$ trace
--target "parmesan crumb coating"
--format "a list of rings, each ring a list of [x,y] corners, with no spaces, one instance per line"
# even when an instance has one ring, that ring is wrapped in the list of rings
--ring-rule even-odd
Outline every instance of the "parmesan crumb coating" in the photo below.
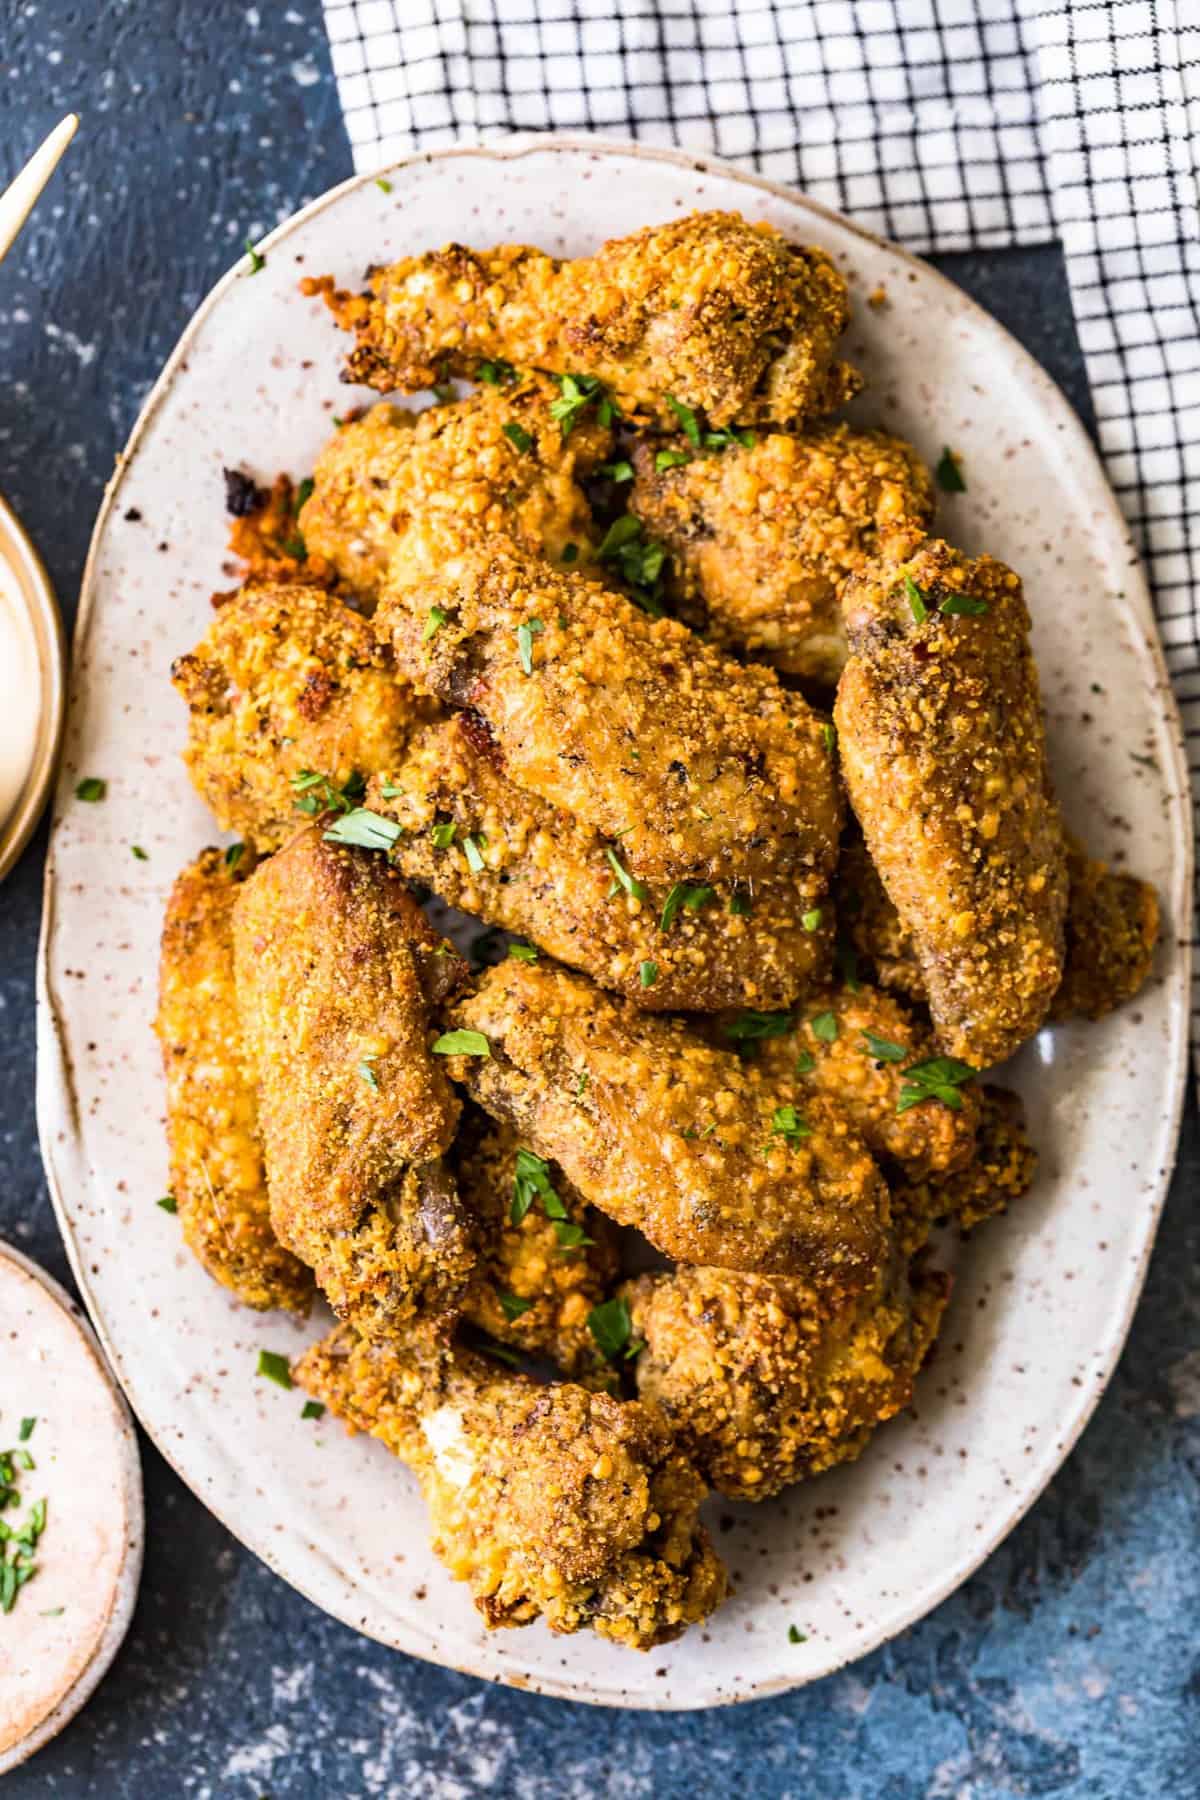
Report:
[[[189,707],[189,740],[184,756],[192,780],[223,828],[234,830],[265,851],[283,844],[302,822],[294,779],[313,771],[340,787],[355,773],[364,777],[397,761],[419,710],[409,687],[395,676],[389,651],[374,639],[369,625],[334,596],[314,585],[248,585],[222,605],[196,650],[175,660],[171,679]]]
[[[450,1006],[448,1023],[483,1033],[491,1054],[451,1058],[452,1073],[491,1116],[512,1125],[529,1148],[557,1164],[584,1197],[620,1224],[634,1225],[661,1251],[681,1261],[801,1276],[826,1293],[857,1292],[873,1281],[890,1248],[888,1191],[857,1133],[824,1097],[800,1093],[793,1080],[772,1084],[753,1076],[737,1056],[708,1047],[680,1021],[641,1015],[584,979],[552,966],[508,962],[486,972],[474,992]]]
[[[836,860],[841,811],[833,760],[816,714],[768,670],[744,668],[725,659],[672,619],[651,619],[626,598],[583,576],[566,574],[501,544],[454,559],[436,581],[386,590],[375,623],[392,639],[398,665],[418,690],[480,715],[507,777],[611,840],[635,875],[662,880],[753,880],[805,870],[825,875]]]
[[[482,362],[502,359],[519,367],[598,378],[625,413],[639,412],[674,423],[666,396],[704,412],[712,425],[774,421],[789,426],[834,410],[861,387],[861,377],[835,354],[850,317],[846,283],[823,250],[792,245],[766,224],[752,224],[736,213],[700,212],[605,243],[594,256],[565,262],[528,246],[508,245],[478,252],[456,244],[372,270],[365,295],[335,291],[331,277],[302,283],[302,292],[324,293],[339,325],[357,336],[345,376],[383,391],[424,389],[451,375],[476,375]]]
[[[590,558],[598,538],[579,478],[591,473],[610,451],[612,432],[588,415],[565,441],[548,408],[559,387],[535,374],[508,385],[483,386],[467,398],[414,414],[383,404],[343,426],[324,447],[313,472],[314,487],[299,521],[308,550],[328,563],[357,595],[374,596],[392,559],[420,568],[474,541],[485,542],[499,532],[555,564]]]
[[[370,1343],[343,1329],[310,1348],[292,1371],[298,1383],[356,1430],[369,1431],[416,1473],[430,1509],[434,1549],[455,1579],[466,1581],[488,1626],[524,1626],[540,1616],[558,1634],[588,1628],[621,1645],[644,1650],[669,1641],[713,1612],[725,1595],[728,1580],[697,1514],[706,1489],[656,1414],[638,1402],[624,1402],[568,1384],[543,1386],[519,1374],[503,1372],[468,1352],[440,1350],[421,1338]]]
[[[1063,982],[1055,995],[1050,1016],[1055,1020],[1080,1015],[1093,1020],[1100,1019],[1136,995],[1150,974],[1160,928],[1158,896],[1153,886],[1128,873],[1112,871],[1105,863],[1089,857],[1078,844],[1068,845],[1069,895],[1066,924],[1066,950]]]
[[[1016,1093],[987,1084],[981,1090],[975,1153],[971,1161],[962,1167],[918,1179],[903,1173],[891,1184],[896,1228],[905,1251],[916,1252],[924,1245],[935,1222],[945,1219],[966,1233],[987,1218],[1003,1213],[1012,1201],[1023,1196],[1034,1183],[1039,1158],[1028,1137],[1023,1104]]]
[[[957,1110],[932,1097],[897,1112],[907,1068],[939,1054],[931,1033],[898,999],[861,982],[855,989],[844,986],[809,995],[794,1029],[787,1034],[763,1039],[751,1070],[769,1083],[792,1076],[804,1089],[823,1094],[841,1109],[874,1155],[889,1157],[914,1176],[957,1168],[972,1159],[980,1103],[974,1085],[957,1088]]]
[[[432,930],[398,878],[379,857],[324,842],[320,826],[308,829],[260,867],[241,889],[234,916],[236,974],[243,1029],[257,1076],[273,1226],[282,1242],[312,1268],[333,1309],[368,1333],[390,1331],[414,1316],[446,1317],[459,1299],[476,1266],[467,1217],[441,1159],[452,1141],[460,1110],[439,1060],[429,1053],[428,1012],[461,977],[466,965]]]
[[[834,885],[835,908],[840,926],[856,956],[865,959],[876,983],[881,987],[924,1005],[926,1000],[925,984],[912,943],[864,845],[856,830],[846,835]]]
[[[460,1192],[475,1221],[480,1249],[480,1271],[464,1302],[464,1316],[491,1337],[530,1355],[549,1357],[564,1374],[590,1385],[610,1386],[609,1368],[587,1324],[588,1313],[603,1300],[617,1273],[617,1238],[609,1222],[585,1201],[553,1165],[548,1178],[565,1217],[549,1217],[539,1196],[514,1223],[513,1206],[520,1139],[510,1126],[485,1124],[460,1141],[455,1160]],[[573,1242],[579,1230],[587,1241]]]
[[[780,670],[829,686],[835,685],[848,652],[839,599],[844,581],[878,554],[903,555],[924,537],[934,514],[934,490],[929,474],[911,446],[880,431],[859,431],[841,423],[817,427],[800,436],[772,432],[747,446],[734,442],[717,455],[689,450],[685,441],[675,440],[670,449],[689,460],[659,468],[663,441],[647,438],[634,451],[636,478],[629,504],[652,536],[670,551],[667,590],[675,611],[721,647],[760,654]]]
[[[842,597],[852,652],[839,686],[835,712],[844,778],[872,860],[909,936],[925,981],[937,1042],[946,1051],[981,1069],[1002,1061],[1037,1031],[1061,980],[1067,884],[1064,836],[1050,785],[1038,681],[1029,641],[1029,620],[1018,576],[988,556],[971,561],[944,543],[931,540],[905,562],[875,564],[849,581]]]
[[[257,489],[248,476],[243,477],[247,491],[245,508],[234,517],[229,530],[229,550],[246,565],[246,579],[261,584],[272,583],[280,586],[313,585],[327,588],[336,581],[336,572],[331,564],[306,546],[299,524],[301,493],[288,475],[282,473],[275,478],[269,490]]]
[[[222,851],[209,848],[178,875],[169,898],[162,935],[157,1033],[161,1043],[166,1083],[171,1186],[184,1239],[206,1270],[248,1306],[307,1312],[314,1288],[310,1271],[278,1243],[271,1226],[253,1077],[245,1056],[235,994],[232,915],[241,876],[253,863],[246,851],[234,875]]]
[[[366,804],[405,827],[391,853],[394,866],[459,909],[517,934],[648,1011],[710,1011],[725,1007],[781,1008],[827,977],[832,949],[833,909],[821,905],[824,881],[815,875],[746,885],[643,884],[632,894],[615,878],[604,838],[507,779],[466,714],[415,733],[403,763],[370,783]]]
[[[714,1488],[733,1499],[759,1500],[862,1453],[876,1427],[910,1403],[917,1374],[936,1335],[949,1292],[946,1276],[927,1270],[908,1276],[897,1261],[868,1293],[830,1308],[804,1282],[708,1268],[680,1268],[670,1274],[641,1277],[626,1288],[635,1335],[646,1343],[636,1363],[639,1396],[661,1408],[682,1446]]]

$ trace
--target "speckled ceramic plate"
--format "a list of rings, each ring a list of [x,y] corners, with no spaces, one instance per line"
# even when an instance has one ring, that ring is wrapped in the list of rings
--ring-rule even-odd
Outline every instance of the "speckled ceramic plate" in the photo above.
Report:
[[[257,275],[243,261],[201,306],[144,409],[100,515],[86,577],[48,882],[41,969],[40,1126],[52,1187],[80,1283],[135,1410],[180,1474],[244,1542],[324,1609],[402,1650],[487,1677],[575,1699],[637,1707],[696,1707],[767,1694],[820,1676],[878,1644],[948,1595],[1015,1523],[1066,1455],[1111,1373],[1138,1294],[1174,1150],[1185,1063],[1189,816],[1178,726],[1137,561],[1090,444],[1056,388],[1001,328],[935,272],[788,191],[682,155],[542,138],[498,150],[438,152],[339,188],[272,234]],[[1103,1024],[1044,1032],[1014,1066],[1044,1158],[1038,1186],[1011,1218],[980,1233],[965,1255],[938,1358],[920,1381],[916,1411],[885,1427],[861,1462],[759,1507],[714,1506],[712,1520],[738,1592],[706,1629],[644,1660],[585,1636],[557,1640],[541,1627],[488,1635],[466,1594],[431,1557],[415,1483],[379,1446],[300,1419],[301,1398],[255,1378],[260,1348],[292,1354],[321,1329],[236,1309],[181,1248],[176,1222],[154,1205],[166,1181],[162,1087],[152,1023],[160,914],[173,873],[215,834],[179,763],[185,721],[167,667],[206,627],[211,589],[231,583],[223,555],[222,464],[303,475],[350,396],[336,375],[346,344],[296,282],[327,270],[354,284],[366,264],[446,242],[530,241],[570,255],[649,222],[712,206],[741,209],[833,252],[860,301],[847,349],[871,378],[858,412],[908,436],[933,460],[948,441],[964,454],[970,492],[944,502],[941,529],[970,552],[986,547],[1024,572],[1050,715],[1053,759],[1068,813],[1092,846],[1155,879],[1169,919],[1157,975],[1137,1004]],[[107,780],[107,801],[85,806],[71,797],[82,774]]]

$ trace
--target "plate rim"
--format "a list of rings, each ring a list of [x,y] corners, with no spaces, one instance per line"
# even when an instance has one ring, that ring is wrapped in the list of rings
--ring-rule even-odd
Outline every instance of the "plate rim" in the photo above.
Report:
[[[749,1687],[682,1704],[657,1703],[654,1693],[633,1683],[619,1703],[554,1674],[544,1679],[479,1669],[468,1659],[406,1647],[402,1652],[493,1684],[615,1710],[670,1712],[732,1706],[793,1691],[857,1662],[928,1615],[963,1584],[1019,1524],[1069,1457],[1112,1380],[1140,1300],[1177,1154],[1189,1061],[1188,998],[1191,991],[1194,829],[1181,717],[1167,667],[1143,560],[1094,444],[1059,385],[1001,322],[930,263],[789,185],[748,171],[715,156],[590,134],[519,132],[411,153],[345,179],[281,221],[254,246],[267,253],[349,192],[415,166],[473,158],[504,161],[559,151],[662,162],[727,179],[820,217],[932,279],[981,317],[1043,389],[1043,403],[1086,466],[1087,477],[1130,550],[1122,597],[1127,618],[1136,625],[1153,667],[1159,703],[1158,721],[1170,746],[1170,766],[1162,771],[1167,798],[1175,803],[1176,890],[1166,896],[1178,963],[1179,1005],[1183,1018],[1163,1112],[1168,1147],[1147,1204],[1147,1230],[1140,1254],[1125,1278],[1123,1303],[1097,1373],[1064,1429],[1054,1437],[1018,1501],[975,1541],[949,1573],[842,1655],[836,1652],[818,1668],[759,1678]],[[55,818],[47,853],[36,972],[38,1133],[47,1184],[72,1270],[103,1350],[134,1415],[174,1472],[234,1538],[312,1604],[368,1638],[396,1649],[391,1639],[329,1608],[290,1573],[179,1468],[171,1444],[145,1421],[100,1311],[94,1308],[86,1268],[55,1172],[47,1097],[52,1061],[70,1105],[70,1078],[49,983],[49,951],[54,912]],[[72,663],[76,662],[91,622],[101,544],[123,479],[202,326],[244,270],[240,257],[210,289],[188,320],[145,399],[112,469],[93,526],[72,637]]]

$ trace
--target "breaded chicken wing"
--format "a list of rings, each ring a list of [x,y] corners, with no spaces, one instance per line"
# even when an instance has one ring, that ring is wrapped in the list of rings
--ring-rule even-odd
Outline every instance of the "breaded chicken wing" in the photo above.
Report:
[[[234,914],[236,977],[243,1030],[257,1077],[273,1226],[282,1242],[312,1268],[334,1310],[367,1333],[391,1331],[413,1315],[443,1317],[457,1304],[476,1265],[468,1220],[443,1160],[460,1113],[440,1062],[428,1052],[428,1011],[453,988],[465,965],[434,931],[383,859],[325,841],[319,825],[305,831],[258,869],[242,888]]]
[[[498,533],[557,565],[589,558],[599,540],[579,477],[590,475],[610,452],[612,433],[589,414],[565,441],[549,409],[559,387],[536,374],[509,383],[485,385],[466,398],[414,414],[383,404],[342,427],[319,455],[300,522],[308,552],[325,560],[358,596],[374,596],[392,559],[414,563],[413,573],[472,542],[484,543]]]
[[[975,1153],[967,1165],[919,1178],[902,1172],[891,1184],[895,1225],[903,1248],[910,1253],[918,1251],[925,1243],[934,1224],[943,1218],[967,1233],[984,1220],[1002,1213],[1033,1186],[1039,1158],[1028,1137],[1023,1104],[1016,1093],[988,1084],[981,1091]]]
[[[480,1270],[464,1302],[464,1317],[491,1337],[530,1355],[550,1358],[564,1374],[592,1386],[611,1386],[609,1367],[588,1325],[588,1314],[604,1299],[618,1272],[616,1235],[608,1220],[588,1205],[557,1169],[523,1150],[513,1129],[475,1115],[460,1136],[453,1159],[461,1195],[476,1224],[480,1255]]]
[[[409,687],[396,676],[388,650],[374,639],[368,623],[323,589],[313,586],[248,585],[222,604],[196,651],[175,660],[171,679],[189,706],[189,745],[183,756],[193,781],[223,828],[237,831],[267,851],[286,841],[304,820],[296,802],[325,803],[331,791],[397,762],[420,711]]]
[[[620,1644],[643,1650],[671,1640],[716,1609],[726,1592],[726,1575],[697,1516],[706,1489],[657,1416],[644,1406],[567,1384],[543,1386],[465,1352],[441,1350],[422,1338],[368,1342],[343,1329],[310,1349],[292,1370],[298,1383],[356,1430],[370,1431],[417,1474],[431,1512],[434,1548],[455,1579],[467,1581],[489,1627],[525,1625],[540,1616],[553,1631],[566,1634],[587,1627]]]
[[[643,1277],[626,1287],[635,1334],[646,1343],[636,1362],[639,1396],[661,1408],[685,1449],[711,1485],[730,1498],[758,1500],[860,1454],[877,1426],[909,1404],[917,1374],[936,1335],[949,1292],[946,1276],[923,1270],[910,1280],[896,1260],[869,1291],[831,1308],[802,1281],[699,1267]]]
[[[948,1087],[949,1101],[931,1095],[912,1105],[904,1096],[912,1086],[905,1073],[939,1054],[930,1032],[901,1002],[877,988],[858,982],[853,986],[832,987],[809,996],[792,1030],[759,1039],[752,1071],[770,1084],[790,1078],[837,1104],[874,1155],[888,1157],[913,1176],[959,1168],[972,1157],[979,1114],[979,1097],[973,1084]]]
[[[864,959],[877,985],[923,1005],[927,999],[924,979],[916,959],[913,943],[884,887],[878,873],[855,826],[844,841],[833,890],[836,915],[854,957]]]
[[[666,881],[748,881],[806,870],[824,874],[836,860],[840,809],[832,755],[822,736],[820,721],[799,696],[785,692],[772,672],[729,663],[675,621],[649,618],[630,601],[581,575],[567,575],[500,545],[451,561],[438,581],[385,590],[375,625],[393,641],[398,665],[418,690],[479,715],[508,778],[618,844],[623,863],[638,876]]]
[[[1068,842],[1069,893],[1066,923],[1065,965],[1062,982],[1053,1000],[1050,1016],[1053,1021],[1079,1015],[1095,1020],[1100,1019],[1136,995],[1150,974],[1160,927],[1158,896],[1152,885],[1128,873],[1111,870],[1105,863],[1089,857],[1079,844]]]
[[[551,966],[507,962],[485,972],[475,992],[456,1001],[447,1012],[449,1026],[482,1034],[489,1054],[453,1056],[452,1073],[492,1117],[512,1125],[524,1146],[555,1162],[583,1196],[617,1222],[637,1226],[655,1246],[678,1260],[767,1272],[799,1274],[824,1293],[858,1292],[873,1281],[890,1248],[888,1191],[858,1135],[823,1096],[800,1094],[796,1083],[755,1079],[737,1056],[709,1047],[678,1021],[641,1015],[580,977]]]
[[[641,412],[674,424],[668,398],[705,413],[712,426],[769,421],[790,426],[837,408],[861,386],[861,378],[835,355],[849,316],[846,282],[823,250],[791,245],[773,229],[729,212],[697,213],[608,242],[593,256],[568,262],[518,244],[477,252],[456,244],[373,270],[366,295],[334,292],[331,277],[301,283],[306,293],[324,292],[340,326],[356,333],[357,343],[347,362],[346,377],[386,391],[424,389],[452,374],[472,376],[497,361],[600,382],[623,412]]]
[[[415,733],[404,761],[368,785],[367,808],[398,821],[404,829],[391,850],[392,861],[409,879],[429,887],[449,904],[519,935],[646,1010],[710,1011],[725,1007],[785,1008],[828,974],[832,941],[832,910],[822,905],[823,879],[813,875],[747,885],[648,884],[616,879],[604,838],[513,783],[498,769],[488,741],[464,714]]]
[[[842,423],[816,427],[800,436],[774,432],[746,443],[732,442],[719,454],[707,454],[678,440],[664,453],[662,439],[644,438],[633,454],[636,477],[629,504],[653,538],[669,550],[667,589],[674,611],[722,648],[759,653],[779,669],[832,687],[847,657],[839,596],[845,580],[878,554],[903,555],[925,535],[935,510],[931,477],[910,445],[879,431],[858,431]]]
[[[927,989],[937,1039],[943,1050],[980,1068],[1003,1061],[1038,1029],[1061,979],[1067,885],[1064,837],[1050,782],[1037,675],[1029,642],[1029,620],[1018,576],[988,556],[972,561],[942,542],[930,541],[903,563],[879,562],[849,581],[842,597],[851,651],[839,688],[835,711],[844,779],[870,855],[912,941]]]
[[[221,850],[208,849],[178,875],[168,901],[161,946],[159,1008],[155,1028],[161,1042],[166,1080],[171,1189],[185,1240],[207,1271],[249,1306],[308,1312],[314,1285],[310,1271],[278,1243],[271,1226],[253,1077],[247,1064],[235,996],[232,916],[241,878],[253,865],[250,851],[234,865]]]

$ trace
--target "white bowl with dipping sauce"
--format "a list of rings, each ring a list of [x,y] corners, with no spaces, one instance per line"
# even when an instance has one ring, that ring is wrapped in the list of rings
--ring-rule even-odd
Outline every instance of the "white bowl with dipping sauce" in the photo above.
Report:
[[[52,780],[63,723],[65,651],[61,624],[53,590],[37,552],[10,508],[0,497],[0,880],[7,874],[23,850],[41,814]]]

